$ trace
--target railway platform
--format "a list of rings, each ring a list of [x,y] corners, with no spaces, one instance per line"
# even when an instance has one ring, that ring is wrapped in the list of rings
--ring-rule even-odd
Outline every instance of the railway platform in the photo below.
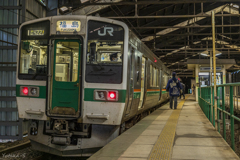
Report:
[[[234,160],[239,158],[227,143],[215,129],[204,114],[192,95],[187,95],[185,100],[178,100],[178,108],[175,110],[171,110],[168,103],[158,109],[148,116],[143,119],[128,130],[112,141],[88,159],[91,160],[148,160],[146,159],[155,160],[165,160],[169,159],[176,160],[198,159],[221,160]]]

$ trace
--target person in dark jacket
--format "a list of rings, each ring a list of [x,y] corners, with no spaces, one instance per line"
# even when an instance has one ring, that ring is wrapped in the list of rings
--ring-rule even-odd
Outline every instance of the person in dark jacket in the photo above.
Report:
[[[181,100],[181,95],[183,95],[184,100],[185,98],[185,83],[184,85],[181,81],[182,91],[180,94],[180,98]]]
[[[169,91],[170,99],[170,108],[173,109],[173,99],[174,101],[174,109],[177,109],[177,98],[180,94],[180,89],[181,91],[182,87],[179,81],[176,77],[176,73],[174,71],[172,74],[172,78],[168,81],[167,85],[166,90]]]

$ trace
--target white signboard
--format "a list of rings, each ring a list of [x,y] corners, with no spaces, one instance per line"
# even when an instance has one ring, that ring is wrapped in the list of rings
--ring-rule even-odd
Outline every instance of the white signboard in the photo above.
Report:
[[[78,32],[80,31],[81,23],[80,21],[74,21],[60,20],[62,21],[57,21],[57,24],[56,31],[65,32]]]

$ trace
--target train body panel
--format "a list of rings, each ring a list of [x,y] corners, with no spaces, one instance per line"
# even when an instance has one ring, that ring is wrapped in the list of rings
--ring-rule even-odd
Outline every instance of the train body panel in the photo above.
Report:
[[[91,101],[93,102],[86,102],[85,100],[84,104],[83,119],[83,123],[95,124],[110,125],[120,125],[122,121],[122,115],[124,110],[125,104],[126,103],[120,103],[102,102],[97,102]]]
[[[158,105],[168,99],[168,93],[164,89],[171,72],[163,64],[160,59],[153,54],[150,49],[133,34],[124,23],[114,20],[104,18],[67,15],[69,16],[59,16],[29,21],[21,25],[20,32],[18,53],[17,78],[17,100],[20,118],[29,119],[29,138],[34,149],[62,156],[85,156],[93,153],[118,136],[127,122],[131,121],[142,113]]]
[[[24,106],[24,109],[20,109],[19,112],[19,118],[33,119],[40,120],[47,120],[47,117],[45,113],[46,99],[38,98],[31,98],[21,97],[17,97],[18,105],[20,106]],[[32,105],[33,104],[35,105]]]

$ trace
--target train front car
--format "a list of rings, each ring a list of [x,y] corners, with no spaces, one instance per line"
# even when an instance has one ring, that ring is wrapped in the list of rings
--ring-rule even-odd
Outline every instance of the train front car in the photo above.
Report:
[[[124,23],[112,20],[97,17],[75,16],[62,16],[50,17],[27,22],[20,27],[17,75],[17,99],[19,114],[19,118],[29,119],[29,132],[28,136],[31,141],[33,149],[61,156],[89,156],[119,135],[119,131],[122,120],[125,105],[127,80],[125,75],[127,75],[128,28]]]

